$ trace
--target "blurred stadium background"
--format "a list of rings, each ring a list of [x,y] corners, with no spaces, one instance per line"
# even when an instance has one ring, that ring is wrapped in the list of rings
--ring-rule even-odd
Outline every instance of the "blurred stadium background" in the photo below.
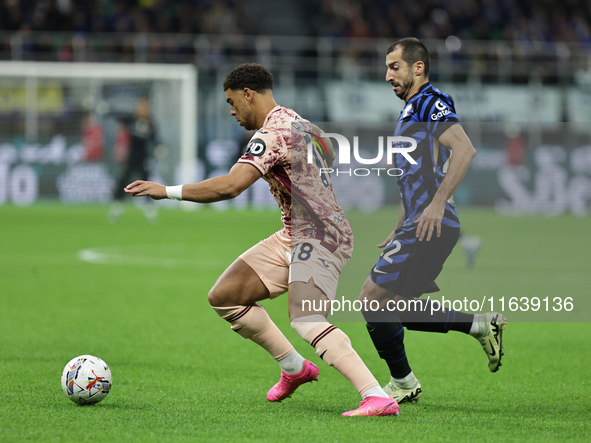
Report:
[[[492,206],[505,213],[588,214],[591,202],[591,142],[587,126],[591,119],[591,4],[583,0],[552,1],[460,0],[399,1],[271,0],[88,0],[3,0],[0,4],[0,204],[30,205],[42,199],[70,203],[109,202],[119,171],[116,148],[118,117],[133,110],[138,97],[148,96],[159,134],[152,167],[153,178],[171,183],[201,179],[225,171],[239,154],[248,138],[230,117],[221,86],[226,73],[239,62],[256,61],[268,66],[276,77],[276,100],[316,122],[338,122],[366,127],[371,122],[395,122],[402,105],[384,82],[384,49],[397,38],[411,35],[423,39],[432,54],[431,82],[454,97],[459,115],[465,121],[479,153],[457,196],[459,203]],[[397,198],[396,194],[378,180],[372,186],[385,186],[369,204],[365,194],[344,189],[341,198],[346,208],[372,209]],[[263,183],[237,201],[218,205],[275,207]],[[372,150],[367,137],[363,149]]]

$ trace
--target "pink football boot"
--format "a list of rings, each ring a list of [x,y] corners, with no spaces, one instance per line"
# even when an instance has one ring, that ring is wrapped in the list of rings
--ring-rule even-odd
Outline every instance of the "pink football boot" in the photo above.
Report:
[[[296,374],[289,374],[281,370],[281,377],[279,382],[270,389],[267,395],[267,399],[272,402],[281,401],[291,396],[300,385],[308,382],[317,381],[317,377],[319,373],[318,367],[310,361],[306,360],[305,359],[302,371]]]
[[[388,416],[393,415],[397,416],[400,412],[400,408],[397,402],[391,397],[383,398],[385,397],[368,397],[360,402],[360,407],[354,410],[343,413],[342,416]]]

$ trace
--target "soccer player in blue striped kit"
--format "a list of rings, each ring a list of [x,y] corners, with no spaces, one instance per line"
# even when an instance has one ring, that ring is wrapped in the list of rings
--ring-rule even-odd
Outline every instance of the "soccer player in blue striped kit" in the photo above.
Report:
[[[387,72],[386,78],[399,98],[406,102],[395,130],[395,136],[412,137],[417,143],[415,150],[408,155],[395,154],[393,166],[404,171],[399,178],[403,209],[392,233],[378,246],[384,249],[363,286],[359,299],[369,301],[378,300],[383,307],[389,301],[415,300],[411,303],[397,303],[397,307],[407,305],[406,311],[364,312],[368,331],[378,353],[386,361],[392,378],[383,389],[400,403],[418,401],[423,388],[409,366],[404,346],[404,329],[446,333],[452,329],[471,335],[479,340],[488,358],[489,371],[496,372],[501,364],[502,348],[502,333],[507,320],[498,313],[471,314],[447,309],[435,309],[432,301],[418,298],[423,294],[439,291],[435,281],[459,237],[460,223],[452,196],[463,178],[476,151],[459,122],[452,98],[431,85],[429,81],[430,56],[424,45],[416,38],[404,38],[388,47],[386,59]]]

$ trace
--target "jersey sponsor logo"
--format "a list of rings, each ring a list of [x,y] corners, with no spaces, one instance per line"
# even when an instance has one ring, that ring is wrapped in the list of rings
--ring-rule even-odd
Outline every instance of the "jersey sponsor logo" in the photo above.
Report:
[[[437,100],[435,104],[435,107],[440,111],[431,115],[431,119],[435,121],[436,120],[440,119],[440,118],[449,114],[453,112],[452,111],[447,105],[443,103],[439,100]]]
[[[268,131],[262,130],[263,129],[256,131],[261,134],[268,134]]]
[[[347,220],[347,216],[343,213],[340,213],[333,216],[333,218],[334,222],[338,224],[342,223],[342,222]]]
[[[249,144],[245,153],[245,155],[250,156],[262,156],[265,152],[266,148],[266,144],[265,143],[262,139],[257,138],[252,140]]]

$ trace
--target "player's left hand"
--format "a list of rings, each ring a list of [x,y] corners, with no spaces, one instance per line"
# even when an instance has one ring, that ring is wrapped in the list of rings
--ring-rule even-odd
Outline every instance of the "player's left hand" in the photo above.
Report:
[[[167,198],[165,186],[154,182],[145,181],[141,180],[137,180],[130,184],[125,187],[124,190],[126,193],[131,195],[135,197],[144,196],[149,196],[153,199],[157,200]]]
[[[422,242],[426,236],[426,241],[430,241],[434,232],[438,238],[441,236],[441,228],[442,220],[445,210],[445,201],[442,206],[434,201],[432,201],[425,209],[419,218],[413,223],[417,224],[417,228],[416,237]]]

